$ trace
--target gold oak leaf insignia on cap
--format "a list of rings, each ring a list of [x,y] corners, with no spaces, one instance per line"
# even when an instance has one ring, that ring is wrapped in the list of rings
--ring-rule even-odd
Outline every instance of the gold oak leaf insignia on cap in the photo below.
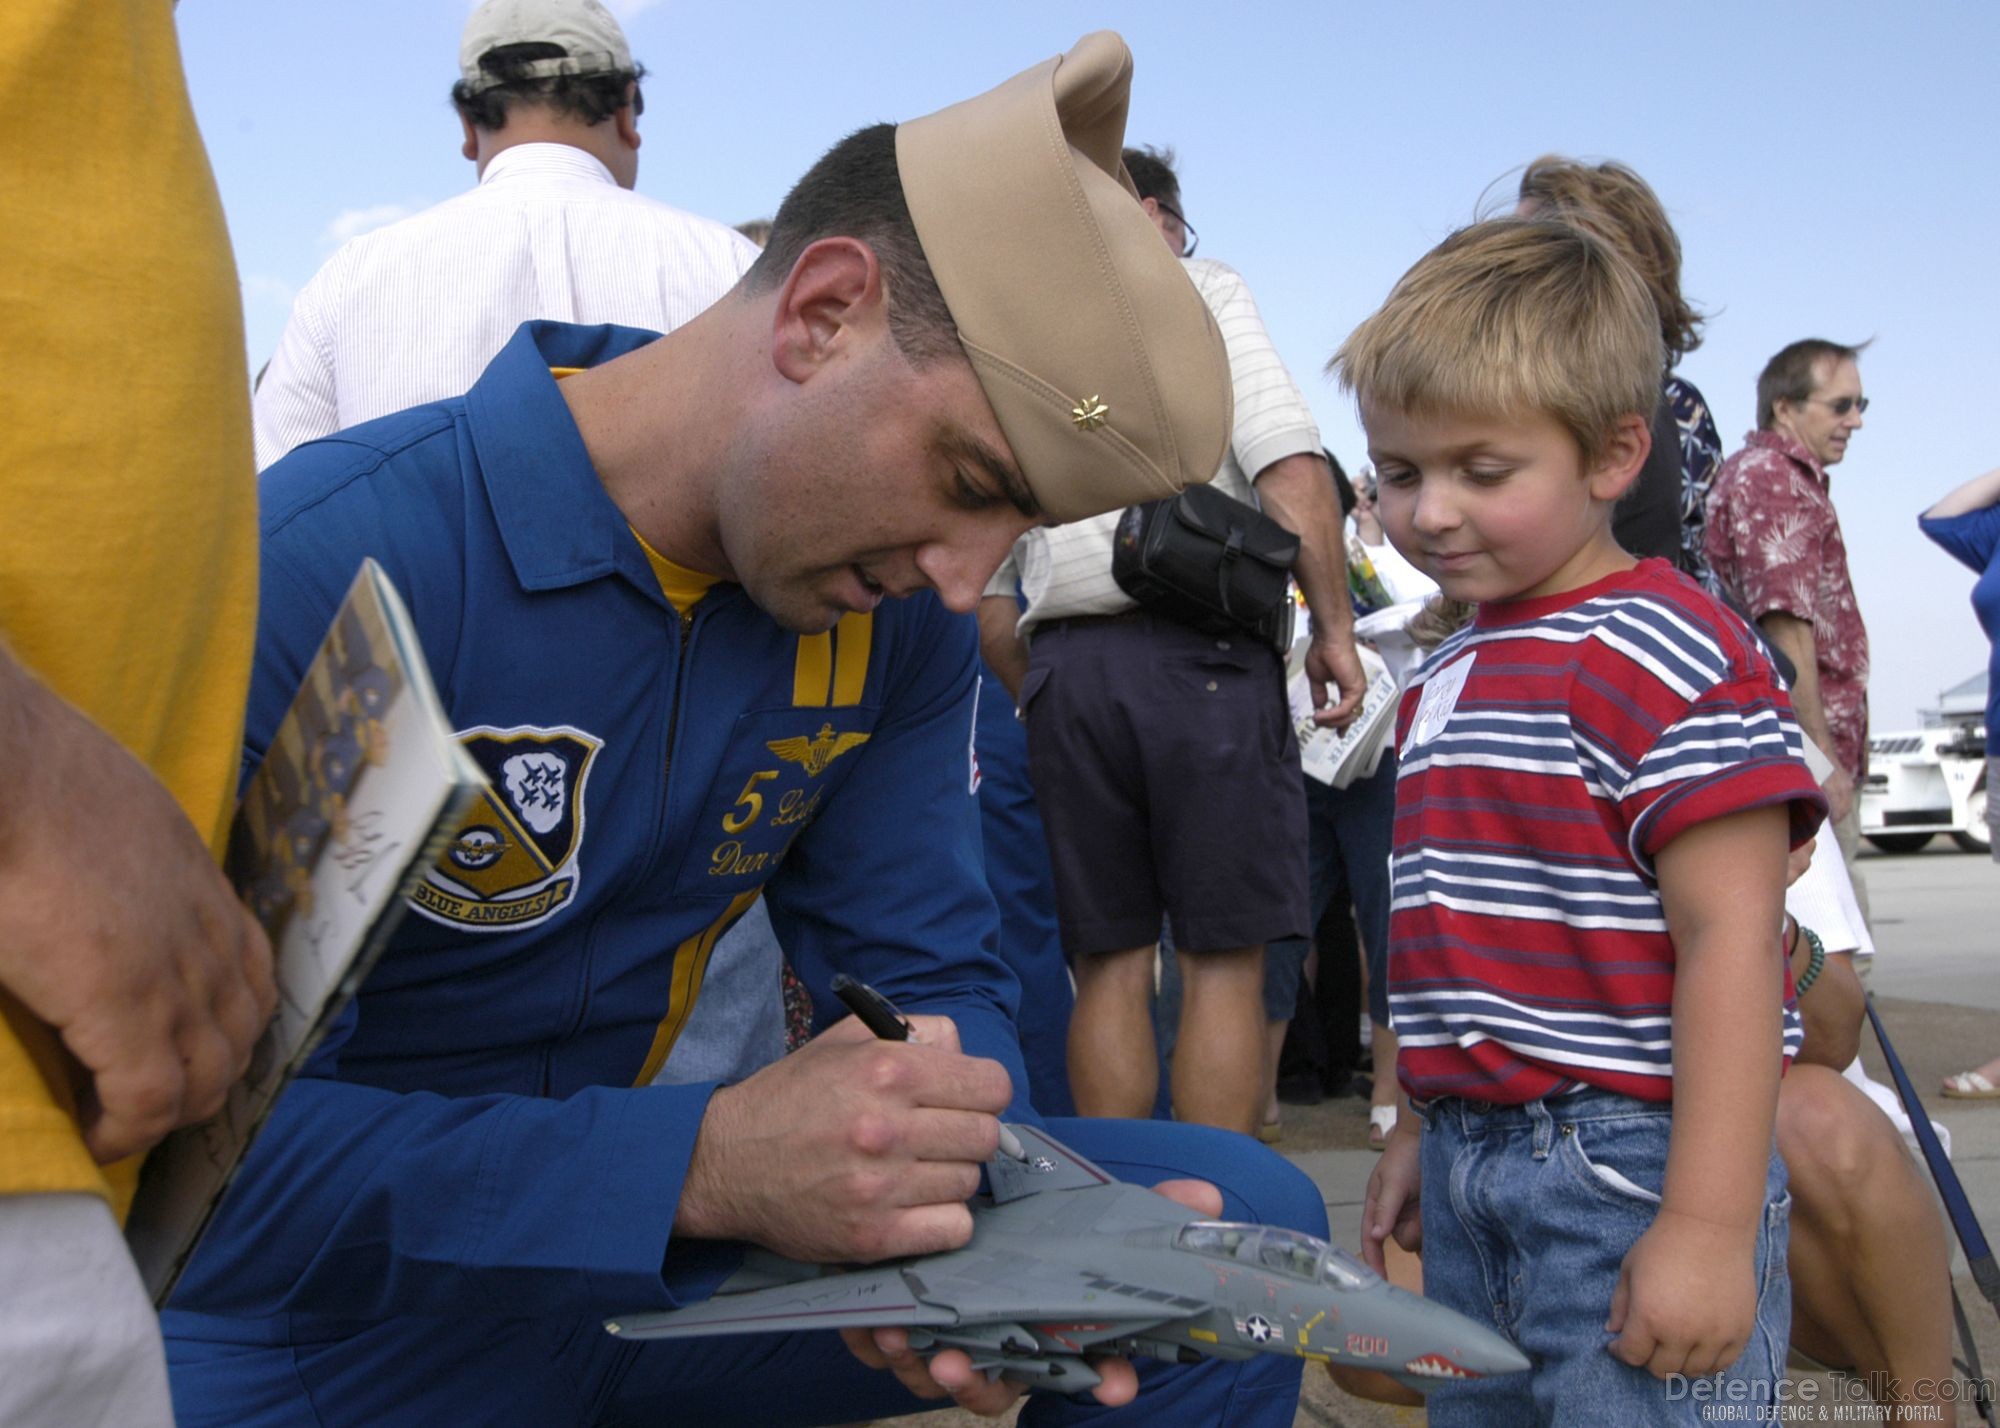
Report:
[[[1091,395],[1072,407],[1071,417],[1074,423],[1080,431],[1090,431],[1102,426],[1108,417],[1108,405],[1102,403],[1098,395]]]
[[[816,736],[809,739],[801,736],[766,742],[766,747],[780,759],[800,764],[809,776],[816,777],[838,757],[870,739],[871,734],[851,732],[836,735],[831,724],[824,724]]]

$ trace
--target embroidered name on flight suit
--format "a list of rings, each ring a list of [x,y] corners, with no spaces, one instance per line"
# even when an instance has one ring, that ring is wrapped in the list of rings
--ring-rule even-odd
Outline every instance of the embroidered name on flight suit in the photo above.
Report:
[[[862,703],[873,642],[873,615],[850,612],[833,631],[799,637],[795,656],[792,706],[804,724],[800,732],[770,739],[759,735],[735,746],[724,763],[740,769],[760,746],[773,763],[751,769],[733,799],[711,797],[701,823],[715,836],[702,863],[685,866],[676,889],[687,892],[730,891],[734,896],[714,923],[675,949],[667,1015],[660,1022],[633,1084],[647,1085],[661,1069],[695,1008],[713,950],[728,928],[754,904],[793,841],[817,815],[827,788],[839,780],[822,778],[838,761],[873,737],[869,731],[837,728],[833,718],[850,721],[852,714],[806,720],[806,710],[850,710]]]

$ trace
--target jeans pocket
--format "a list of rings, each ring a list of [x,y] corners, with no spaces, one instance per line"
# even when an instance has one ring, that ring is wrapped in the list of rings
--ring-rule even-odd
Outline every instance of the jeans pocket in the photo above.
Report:
[[[1582,1120],[1561,1125],[1559,1155],[1567,1161],[1575,1178],[1602,1197],[1616,1204],[1657,1210],[1661,1202],[1661,1193],[1642,1182],[1664,1174],[1664,1143],[1655,1154],[1653,1121],[1665,1117],[1629,1117],[1606,1120]]]

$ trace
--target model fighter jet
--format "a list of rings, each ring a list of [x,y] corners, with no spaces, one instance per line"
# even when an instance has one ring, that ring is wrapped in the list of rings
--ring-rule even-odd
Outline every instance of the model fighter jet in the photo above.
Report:
[[[861,1327],[908,1327],[915,1350],[962,1349],[976,1367],[1042,1388],[1075,1394],[1100,1382],[1085,1355],[1144,1355],[1172,1362],[1278,1354],[1381,1370],[1421,1391],[1436,1381],[1525,1370],[1529,1361],[1498,1332],[1385,1282],[1347,1253],[1311,1236],[1280,1228],[1209,1220],[1145,1188],[1118,1181],[1034,1127],[1015,1125],[1026,1159],[997,1154],[988,1166],[991,1194],[972,1199],[973,1235],[964,1248],[846,1271],[799,1263],[756,1249],[709,1301],[682,1309],[607,1320],[607,1331],[632,1340]]]

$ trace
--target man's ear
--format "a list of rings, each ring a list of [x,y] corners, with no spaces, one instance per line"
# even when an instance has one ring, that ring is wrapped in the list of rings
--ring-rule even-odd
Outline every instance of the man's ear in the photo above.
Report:
[[[464,158],[476,162],[478,158],[478,136],[475,127],[470,119],[461,113],[460,117],[463,134],[461,153]]]
[[[641,139],[638,127],[638,115],[635,101],[638,91],[637,82],[627,84],[623,102],[613,114],[618,140],[634,152],[640,147]]]
[[[1614,501],[1623,496],[1636,479],[1651,450],[1652,440],[1649,421],[1635,413],[1628,413],[1617,420],[1601,454],[1589,473],[1593,496],[1598,499]]]
[[[815,241],[801,253],[779,291],[773,316],[772,357],[779,371],[790,380],[799,383],[887,323],[887,297],[878,259],[867,243],[852,237],[833,237]]]

